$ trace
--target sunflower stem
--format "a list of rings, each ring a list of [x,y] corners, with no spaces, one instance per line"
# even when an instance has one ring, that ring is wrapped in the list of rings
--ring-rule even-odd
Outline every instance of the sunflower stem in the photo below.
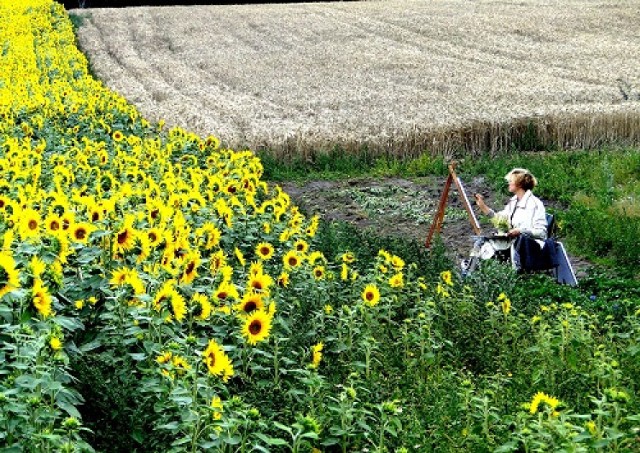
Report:
[[[279,344],[278,337],[274,337],[274,344],[275,342],[274,349],[274,383],[277,388],[279,385],[279,367],[278,348]]]

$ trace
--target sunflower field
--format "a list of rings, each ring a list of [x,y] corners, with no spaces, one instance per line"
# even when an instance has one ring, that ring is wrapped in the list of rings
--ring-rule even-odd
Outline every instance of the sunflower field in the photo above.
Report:
[[[533,307],[513,303],[504,289],[508,274],[493,286],[477,288],[443,268],[430,274],[383,248],[366,261],[347,249],[321,253],[316,245],[321,220],[302,215],[284,191],[262,180],[262,165],[252,152],[225,149],[216,137],[201,138],[182,129],[149,123],[126,101],[90,76],[85,58],[76,46],[72,25],[63,7],[52,0],[0,1],[0,452],[140,451],[299,452],[396,451],[640,451],[640,312],[637,301],[627,300],[613,316],[561,300]]]

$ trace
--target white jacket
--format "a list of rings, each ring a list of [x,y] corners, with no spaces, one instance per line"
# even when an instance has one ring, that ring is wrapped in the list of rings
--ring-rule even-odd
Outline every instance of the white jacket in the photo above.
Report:
[[[513,196],[502,211],[497,212],[495,215],[506,217],[509,221],[512,228],[517,229],[523,234],[527,234],[536,239],[541,247],[544,241],[547,237],[547,226],[546,211],[542,202],[528,189],[522,198],[518,201],[517,196]]]

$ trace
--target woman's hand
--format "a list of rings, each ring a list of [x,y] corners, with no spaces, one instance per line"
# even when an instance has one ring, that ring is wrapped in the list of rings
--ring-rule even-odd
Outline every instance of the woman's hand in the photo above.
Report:
[[[519,236],[521,233],[519,229],[512,229],[507,232],[507,236],[512,238],[515,237]]]
[[[481,194],[477,193],[474,196],[476,203],[482,212],[486,215],[488,215],[491,210],[490,209],[486,204],[484,201],[484,197]]]

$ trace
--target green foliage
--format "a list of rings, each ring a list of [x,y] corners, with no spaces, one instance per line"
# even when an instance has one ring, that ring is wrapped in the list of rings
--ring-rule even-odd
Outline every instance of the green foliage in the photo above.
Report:
[[[271,181],[302,181],[318,179],[328,180],[362,176],[408,176],[447,175],[448,169],[446,161],[441,157],[433,157],[428,152],[415,159],[402,159],[391,155],[387,156],[374,155],[365,148],[360,153],[348,153],[337,147],[327,152],[315,152],[305,158],[294,155],[287,159],[276,158],[268,152],[264,151],[257,153],[264,167],[264,178]]]

